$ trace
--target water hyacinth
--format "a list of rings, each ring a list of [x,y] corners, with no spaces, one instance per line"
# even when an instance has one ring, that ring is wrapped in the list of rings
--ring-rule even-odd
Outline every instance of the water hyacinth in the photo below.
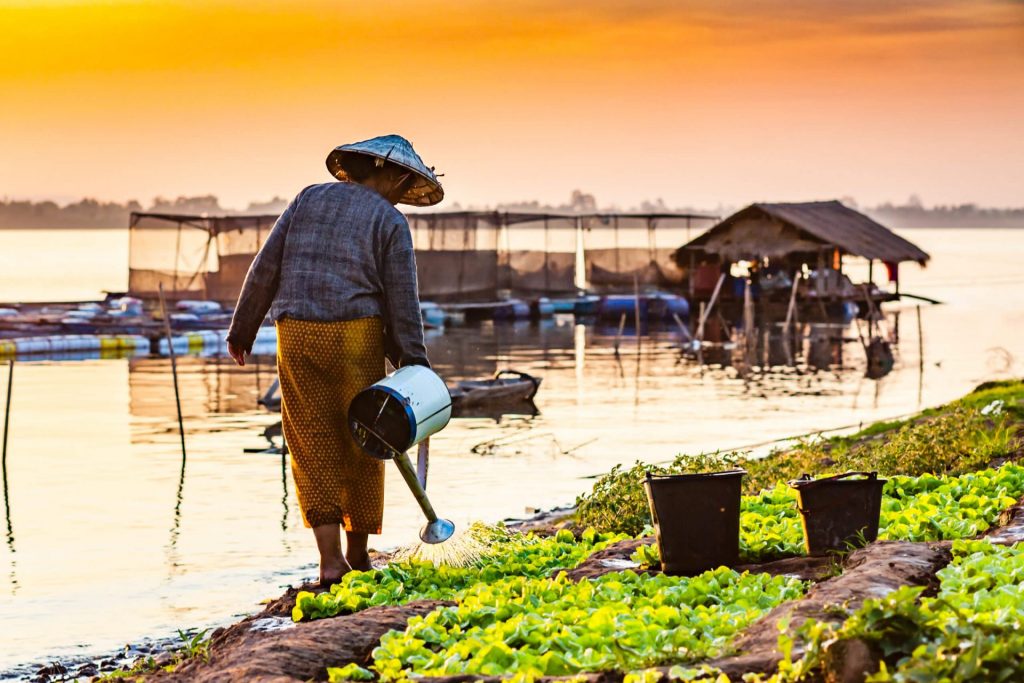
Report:
[[[777,604],[801,596],[806,586],[795,579],[737,572],[723,567],[692,578],[639,575],[629,570],[575,583],[557,570],[572,568],[592,553],[627,537],[588,530],[578,539],[565,530],[550,538],[511,535],[497,539],[478,565],[457,569],[410,559],[377,571],[350,574],[327,595],[300,594],[294,618],[311,618],[423,598],[455,600],[459,603],[410,620],[405,631],[385,634],[369,668],[353,666],[328,670],[332,681],[363,680],[372,674],[387,683],[423,676],[457,675],[502,676],[526,683],[539,677],[613,670],[630,672],[638,682],[654,676],[649,667],[672,663],[697,662],[727,652],[734,636]],[[986,543],[957,541],[955,563],[939,573],[943,590],[925,615],[919,588],[901,589],[849,623],[864,633],[878,633],[890,622],[913,626],[926,617],[934,635],[945,629],[971,639],[923,646],[934,660],[944,648],[961,647],[966,669],[956,669],[970,680],[970,670],[992,671],[982,658],[966,651],[984,645],[997,661],[1024,654],[1024,643],[1015,634],[1022,629],[1024,553],[1008,554]],[[879,538],[920,541],[971,537],[993,525],[1001,512],[1024,494],[1024,467],[1010,465],[956,476],[891,477],[884,488]],[[756,496],[744,496],[741,515],[741,550],[750,559],[803,553],[803,538],[794,490],[781,484]],[[657,563],[656,546],[647,546],[633,556],[645,564]],[[714,680],[715,671],[685,669],[688,680]],[[883,668],[877,680],[925,680],[896,673],[891,677]],[[921,657],[906,671],[936,666]]]
[[[374,668],[383,681],[398,681],[413,675],[523,675],[527,677],[566,675],[585,671],[630,670],[668,662],[695,661],[724,652],[733,636],[775,606],[802,595],[806,585],[794,578],[742,573],[722,567],[691,578],[639,575],[631,571],[606,575],[590,581],[571,582],[563,573],[553,579],[508,577],[494,583],[480,583],[463,592],[459,606],[440,608],[425,616],[411,618],[405,631],[387,633],[374,653]]]
[[[909,541],[957,540],[977,535],[991,527],[1004,509],[1014,504],[1024,493],[1024,467],[1012,463],[996,468],[958,475],[923,475],[919,477],[897,476],[889,478],[885,486],[880,516],[879,539]],[[749,560],[756,561],[803,554],[803,534],[794,491],[786,485],[780,484],[755,496],[744,496],[741,510],[741,554]]]
[[[559,570],[573,568],[589,555],[627,537],[620,534],[602,534],[588,528],[578,540],[570,531],[561,530],[555,536],[544,538],[533,535],[496,535],[488,551],[483,554],[475,565],[467,567],[436,566],[433,562],[414,558],[391,563],[387,567],[364,572],[349,572],[329,592],[316,595],[309,592],[299,592],[292,616],[295,621],[320,618],[355,612],[374,606],[401,604],[419,599],[458,600],[464,590],[480,582],[493,582],[508,576],[545,577]]]
[[[880,599],[869,599],[837,628],[823,623],[811,624],[805,642],[806,654],[795,664],[782,668],[771,677],[752,679],[768,683],[790,683],[811,678],[810,673],[819,668],[826,643],[852,639],[865,641],[881,652],[884,658],[877,670],[866,679],[875,682],[915,683],[921,681],[956,681],[960,682],[1019,681],[1024,674],[1024,546],[1005,547],[984,541],[958,541],[953,544],[953,562],[938,572],[939,590],[935,596],[923,595],[925,588],[921,586],[904,586]]]

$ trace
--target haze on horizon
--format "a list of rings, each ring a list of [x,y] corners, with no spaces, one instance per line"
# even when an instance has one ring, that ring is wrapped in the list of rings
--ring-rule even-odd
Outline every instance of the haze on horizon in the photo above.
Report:
[[[3,132],[0,197],[125,199],[214,193],[227,207],[294,193],[307,184],[329,180],[322,160],[332,146],[394,131],[411,138],[426,161],[445,173],[446,205],[492,205],[528,199],[557,204],[579,187],[607,202],[627,206],[658,197],[673,206],[738,205],[757,200],[796,200],[853,196],[863,205],[903,199],[916,192],[927,204],[972,202],[995,206],[1020,206],[1024,168],[1024,3],[1011,0],[792,0],[777,3],[754,0],[558,0],[351,3],[334,0],[0,0],[0,128]]]

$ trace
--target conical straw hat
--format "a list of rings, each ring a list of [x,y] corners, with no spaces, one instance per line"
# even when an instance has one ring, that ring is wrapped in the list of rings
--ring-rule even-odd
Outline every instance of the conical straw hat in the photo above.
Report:
[[[348,176],[341,163],[342,158],[349,154],[362,154],[384,160],[410,170],[416,174],[414,184],[398,202],[415,206],[430,206],[438,203],[443,199],[444,191],[432,168],[428,168],[413,148],[411,142],[399,135],[392,134],[373,138],[368,140],[336,147],[327,157],[326,164],[330,173],[340,180],[349,180]]]

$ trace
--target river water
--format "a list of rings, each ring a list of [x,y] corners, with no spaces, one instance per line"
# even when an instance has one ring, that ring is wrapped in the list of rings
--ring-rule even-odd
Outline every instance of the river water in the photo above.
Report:
[[[315,575],[315,546],[301,521],[287,465],[279,455],[245,452],[267,443],[260,433],[278,420],[257,407],[256,398],[274,377],[273,356],[240,368],[219,357],[186,357],[180,367],[188,457],[182,461],[167,359],[131,358],[20,361],[15,367],[0,570],[0,672],[22,663],[105,652],[144,636],[167,636],[182,628],[224,623],[280,593],[283,586]],[[477,377],[510,367],[543,376],[537,414],[456,420],[433,441],[429,491],[436,509],[460,525],[475,519],[495,520],[569,502],[615,463],[668,460],[679,453],[758,446],[775,439],[898,416],[957,397],[984,380],[1024,375],[1024,231],[989,229],[903,230],[902,234],[933,255],[928,268],[903,267],[902,289],[946,302],[921,308],[922,338],[918,337],[915,305],[908,301],[888,308],[899,315],[900,337],[895,371],[880,381],[865,380],[863,354],[856,342],[843,345],[842,365],[742,375],[729,367],[708,367],[680,359],[677,335],[669,329],[641,339],[627,337],[617,358],[613,331],[575,324],[570,316],[542,323],[455,328],[429,338],[429,352],[436,369],[450,379]],[[98,298],[100,290],[122,290],[126,285],[127,231],[54,231],[0,231],[0,301]],[[380,549],[412,541],[422,521],[403,481],[391,472],[386,485],[385,533],[372,541]]]

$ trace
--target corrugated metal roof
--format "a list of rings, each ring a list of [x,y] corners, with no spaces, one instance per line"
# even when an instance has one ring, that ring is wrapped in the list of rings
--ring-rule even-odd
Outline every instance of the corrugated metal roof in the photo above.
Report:
[[[923,264],[930,258],[928,254],[912,243],[865,215],[834,200],[827,201],[796,203],[755,203],[725,219],[707,232],[685,245],[680,250],[703,250],[710,238],[723,234],[738,220],[750,218],[758,214],[764,214],[793,227],[824,246],[835,246],[847,253],[867,258],[891,262],[914,261]]]

